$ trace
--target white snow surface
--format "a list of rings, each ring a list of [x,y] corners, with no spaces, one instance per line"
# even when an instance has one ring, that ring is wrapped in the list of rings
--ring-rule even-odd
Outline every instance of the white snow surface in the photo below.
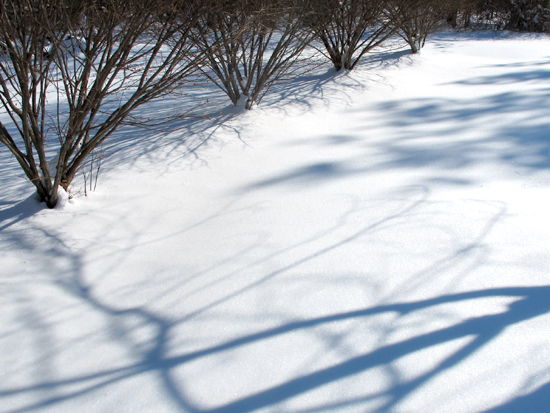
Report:
[[[535,35],[444,32],[432,37],[421,54],[411,55],[407,50],[374,52],[352,73],[333,73],[328,63],[315,72],[274,88],[254,111],[225,110],[217,119],[214,114],[230,102],[212,88],[195,89],[193,96],[168,99],[145,109],[154,112],[209,96],[210,119],[187,120],[182,130],[166,135],[122,128],[109,143],[95,193],[77,196],[51,211],[36,202],[32,188],[5,148],[0,148],[0,412],[403,412],[550,412],[550,37]]]

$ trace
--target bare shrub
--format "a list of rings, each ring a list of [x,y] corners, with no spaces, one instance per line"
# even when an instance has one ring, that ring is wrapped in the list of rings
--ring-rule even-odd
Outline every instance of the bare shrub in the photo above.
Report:
[[[387,8],[388,18],[392,20],[395,24],[399,34],[409,45],[413,53],[417,53],[424,46],[428,36],[442,27],[456,11],[457,4],[453,1],[445,0],[387,0]]]
[[[246,96],[245,108],[250,109],[254,104],[258,104],[273,83],[283,78],[287,78],[292,75],[302,53],[309,42],[312,35],[301,25],[305,1],[269,0],[211,0],[206,3],[207,12],[203,14],[193,31],[193,39],[197,47],[206,58],[204,71],[205,75],[226,93],[235,106],[242,96]]]
[[[308,23],[314,31],[317,39],[321,41],[324,47],[323,53],[329,58],[337,71],[341,69],[352,70],[364,55],[381,44],[394,33],[394,26],[385,12],[386,4],[384,0],[317,0],[313,5],[312,13],[308,19]]]
[[[61,0],[3,0],[0,4],[0,40],[6,51],[0,58],[0,100],[18,133],[13,135],[0,122],[0,141],[12,152],[40,197],[51,209],[57,204],[59,186],[67,189],[80,167],[91,153],[113,133],[137,107],[166,94],[183,83],[196,68],[196,55],[189,40],[189,31],[197,16],[195,1],[157,0],[83,0],[76,2]],[[48,160],[53,152],[55,160]]]

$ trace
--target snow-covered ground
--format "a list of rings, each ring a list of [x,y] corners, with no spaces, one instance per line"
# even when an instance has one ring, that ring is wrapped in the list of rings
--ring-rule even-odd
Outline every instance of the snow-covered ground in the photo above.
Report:
[[[109,144],[96,191],[52,211],[36,203],[30,186],[4,148],[0,148],[0,412],[8,412],[434,412],[550,412],[550,37],[486,33],[443,33],[433,37],[419,56],[400,51],[373,54],[353,73],[334,74],[328,66],[272,91],[252,112],[224,115],[225,123],[215,126],[216,118],[189,120],[181,132],[160,137],[141,130],[121,130]],[[229,103],[217,91],[195,90],[198,97],[209,95],[209,111]],[[152,111],[177,103],[168,100]]]

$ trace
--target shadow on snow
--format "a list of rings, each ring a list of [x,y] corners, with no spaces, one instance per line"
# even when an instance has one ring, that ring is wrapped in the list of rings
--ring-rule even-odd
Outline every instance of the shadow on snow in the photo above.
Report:
[[[315,147],[348,146],[355,149],[352,156],[297,167],[280,174],[250,184],[245,190],[284,184],[305,185],[390,170],[430,168],[428,182],[445,182],[460,185],[474,184],[470,178],[466,179],[456,174],[469,168],[486,165],[506,167],[520,176],[528,176],[540,171],[549,171],[550,165],[550,90],[547,86],[550,71],[545,69],[513,71],[516,65],[511,63],[510,73],[478,78],[466,79],[455,83],[466,88],[470,86],[510,84],[519,85],[514,90],[470,98],[437,98],[433,97],[384,101],[374,106],[349,110],[357,114],[368,114],[363,124],[352,130],[344,128],[338,133],[305,140],[299,143]],[[530,90],[522,90],[523,82],[534,84]],[[380,156],[372,157],[373,152]]]
[[[282,323],[278,326],[244,334],[219,344],[180,354],[169,352],[170,332],[180,324],[189,321],[195,314],[173,321],[142,307],[120,308],[105,303],[84,277],[86,257],[84,252],[75,252],[52,232],[37,228],[35,232],[48,241],[41,244],[9,228],[13,223],[33,215],[36,207],[31,198],[0,211],[0,228],[15,248],[37,254],[37,244],[51,259],[53,284],[111,321],[113,340],[123,341],[132,328],[124,325],[123,319],[132,317],[155,333],[147,346],[125,344],[138,361],[109,369],[51,379],[40,378],[36,384],[18,385],[5,381],[0,391],[0,398],[32,395],[34,400],[10,412],[40,410],[148,373],[156,374],[165,392],[179,409],[191,412],[228,412],[242,413],[270,407],[334,382],[389,364],[418,351],[465,338],[469,340],[429,370],[411,379],[402,378],[376,394],[360,400],[342,400],[333,405],[333,409],[366,401],[369,397],[387,400],[376,411],[390,411],[428,381],[461,363],[496,339],[505,329],[550,312],[550,286],[489,288],[438,296],[426,299],[370,306],[361,309]],[[519,165],[529,172],[550,169],[549,120],[540,116],[550,108],[550,89],[542,88],[529,93],[517,92],[500,93],[482,98],[457,100],[440,98],[385,102],[377,108],[384,125],[394,127],[397,134],[378,144],[387,159],[382,161],[357,162],[365,155],[360,152],[354,159],[305,165],[281,175],[251,184],[248,189],[291,182],[308,183],[383,170],[426,166],[442,170],[455,170],[486,162]],[[176,379],[175,369],[196,360],[296,332],[305,332],[317,327],[347,320],[368,319],[377,315],[391,313],[401,317],[440,305],[487,299],[504,296],[513,300],[502,313],[474,316],[453,324],[394,343],[386,343],[333,365],[308,372],[211,409],[198,408],[186,395],[185,388]],[[205,307],[205,311],[293,268],[343,246],[416,209],[426,201],[425,197],[385,217],[342,238],[337,242],[317,249],[287,265],[262,275],[258,281]],[[152,139],[146,135],[136,138],[132,131],[124,131],[108,149],[134,158],[147,155],[160,147],[179,151],[182,137]],[[502,209],[492,217],[473,242],[459,247],[415,276],[429,272],[437,275],[447,266],[453,266],[477,248],[503,214]],[[494,408],[487,412],[537,411],[548,404],[548,383],[539,388]],[[508,82],[548,80],[546,71],[466,80],[462,85],[499,84]],[[209,120],[187,119],[180,125],[202,138],[181,153],[188,154],[213,134]],[[346,133],[326,137],[315,144],[367,146],[371,144]],[[308,83],[313,94],[323,89],[329,77],[322,75],[295,81],[295,91],[303,90],[303,82]],[[478,128],[500,116],[520,115],[520,122],[503,122],[488,130]],[[471,132],[470,138],[463,141],[447,140],[447,136]],[[464,179],[434,176],[449,183],[468,184]],[[438,145],[415,140],[434,137],[441,139]],[[64,268],[59,267],[59,260],[68,263]],[[307,101],[304,94],[299,100]]]
[[[179,319],[167,319],[143,307],[118,308],[104,302],[84,276],[85,255],[72,250],[54,232],[37,229],[33,235],[7,232],[16,247],[37,254],[42,248],[52,259],[44,265],[51,265],[52,285],[56,286],[109,320],[109,337],[127,347],[137,361],[110,368],[101,367],[87,374],[67,374],[60,378],[39,378],[35,384],[17,385],[5,380],[0,392],[0,399],[21,396],[33,396],[34,402],[29,402],[20,408],[12,409],[11,413],[44,409],[98,391],[103,391],[113,385],[146,374],[155,373],[163,389],[179,410],[197,413],[243,413],[271,407],[324,386],[380,367],[389,365],[408,355],[459,339],[468,339],[460,347],[442,359],[433,367],[413,378],[397,377],[387,389],[359,399],[340,400],[329,406],[322,406],[319,410],[333,410],[382,398],[385,402],[373,411],[388,412],[427,382],[462,362],[491,343],[505,330],[513,326],[550,312],[550,286],[489,288],[437,296],[425,299],[376,305],[359,309],[280,323],[275,327],[242,334],[238,337],[218,344],[179,354],[170,349],[171,331],[179,325],[191,321],[198,312]],[[191,362],[293,333],[313,331],[317,328],[349,320],[367,320],[382,314],[391,314],[399,318],[442,305],[464,303],[471,300],[486,300],[496,297],[512,299],[503,312],[478,315],[426,332],[410,336],[398,342],[382,343],[374,349],[347,357],[344,361],[297,375],[283,382],[213,408],[200,408],[187,397],[185,385],[181,383],[175,370]],[[411,200],[396,211],[325,246],[314,250],[285,266],[264,275],[258,280],[240,290],[204,307],[201,312],[215,307],[289,270],[346,245],[403,217],[418,213],[418,209],[428,201],[426,192],[417,199]],[[459,245],[447,255],[411,276],[417,282],[421,282],[427,273],[439,278],[449,267],[457,266],[480,247],[487,235],[505,213],[502,206],[486,223],[475,238],[466,244]],[[512,411],[520,403],[523,411],[534,411],[548,401],[545,391],[541,388],[492,410],[496,413]],[[145,327],[154,333],[145,346],[128,340],[133,330]],[[32,329],[35,334],[47,336],[48,323]],[[41,234],[47,242],[38,242],[36,233]],[[42,348],[48,341],[40,340]],[[295,249],[301,245],[288,247]]]

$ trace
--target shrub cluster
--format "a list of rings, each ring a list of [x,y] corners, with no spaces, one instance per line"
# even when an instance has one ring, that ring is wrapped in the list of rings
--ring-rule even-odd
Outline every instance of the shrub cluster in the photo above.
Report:
[[[273,83],[294,73],[306,48],[312,47],[326,56],[336,69],[352,70],[364,55],[392,36],[401,36],[415,53],[422,48],[428,35],[446,23],[456,27],[491,27],[517,30],[548,31],[550,19],[549,0],[78,0],[0,0],[0,101],[16,132],[11,132],[0,121],[0,142],[13,154],[40,197],[52,209],[58,202],[58,187],[67,189],[90,155],[142,105],[166,95],[192,81],[197,74],[205,76],[223,90],[235,105],[245,96],[247,110],[258,103]],[[47,157],[47,142],[58,141],[54,160]]]

